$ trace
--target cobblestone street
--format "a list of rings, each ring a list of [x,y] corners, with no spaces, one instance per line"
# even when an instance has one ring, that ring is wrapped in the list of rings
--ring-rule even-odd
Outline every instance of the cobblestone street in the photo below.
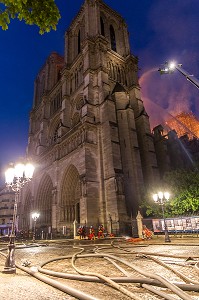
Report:
[[[170,290],[153,285],[156,291],[164,292],[168,298],[165,299],[199,299],[198,271],[195,267],[199,257],[199,242],[198,238],[172,238],[172,243],[164,243],[163,237],[154,237],[151,241],[129,242],[123,239],[87,241],[71,240],[49,241],[43,241],[42,244],[36,244],[33,248],[31,245],[18,250],[18,243],[15,255],[17,266],[30,265],[26,268],[32,272],[39,273],[46,278],[50,278],[54,281],[58,282],[65,286],[70,287],[86,295],[90,295],[91,299],[102,299],[106,300],[113,299],[123,300],[130,299],[136,299],[151,300],[164,299],[163,297],[152,292],[148,288],[149,284],[143,284],[141,288],[140,282],[134,282],[118,283],[119,286],[129,291],[129,295],[112,287],[108,284],[96,282],[98,279],[87,282],[80,280],[50,276],[36,271],[43,262],[53,260],[44,266],[45,270],[66,274],[69,278],[71,275],[82,276],[78,273],[86,272],[85,276],[95,273],[103,275],[109,278],[117,278],[126,277],[142,279],[146,278],[141,272],[160,275],[171,282],[188,284],[189,282],[181,277],[177,272],[181,273],[189,279],[194,285],[197,291],[184,291],[188,298],[181,297]],[[60,300],[69,299],[86,299],[85,297],[77,298],[37,279],[21,269],[17,268],[17,274],[6,274],[0,273],[1,278],[0,283],[1,299],[17,300],[26,299],[32,300],[39,299],[45,300],[48,299]],[[71,263],[71,256],[81,251],[80,247],[85,250],[81,253],[82,257],[77,259],[74,263],[79,272],[75,271],[74,267]],[[5,259],[1,254],[0,259],[0,271],[2,271],[4,266]],[[115,265],[111,256],[118,257],[117,266]],[[126,260],[130,266],[125,265],[118,260]],[[0,247],[2,248],[6,247],[6,242]],[[156,259],[160,260],[162,263],[157,263]],[[153,277],[149,279],[158,282]],[[168,268],[175,269],[175,273]],[[105,253],[107,257],[102,258]]]

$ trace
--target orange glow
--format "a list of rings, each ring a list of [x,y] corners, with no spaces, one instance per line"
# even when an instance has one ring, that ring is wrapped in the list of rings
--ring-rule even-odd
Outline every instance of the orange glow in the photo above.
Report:
[[[168,120],[165,123],[166,127],[169,127],[170,130],[175,130],[177,133],[178,137],[180,137],[187,134],[189,138],[189,139],[198,138],[199,138],[199,121],[196,117],[192,112],[188,113],[182,112],[173,118]]]

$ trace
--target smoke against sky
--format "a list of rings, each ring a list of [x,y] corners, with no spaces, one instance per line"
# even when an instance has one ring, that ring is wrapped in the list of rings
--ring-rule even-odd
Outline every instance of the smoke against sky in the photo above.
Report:
[[[183,111],[187,112],[192,111],[199,116],[199,106],[198,102],[199,90],[189,82],[187,81],[185,77],[176,70],[173,74],[161,75],[157,71],[157,66],[161,66],[166,61],[171,60],[183,64],[183,68],[198,78],[199,72],[199,37],[197,30],[199,23],[198,15],[199,3],[196,1],[179,0],[175,1],[169,0],[167,1],[152,1],[152,5],[148,14],[148,25],[153,33],[150,40],[145,48],[141,49],[139,56],[143,67],[143,71],[140,80],[143,100],[151,121],[152,126],[157,125],[156,123],[163,121],[168,118],[167,113],[175,115]],[[162,110],[164,107],[164,113]]]
[[[147,112],[150,118],[151,128],[160,123],[167,117],[168,113],[175,115],[181,111],[192,111],[199,116],[199,91],[177,71],[170,75],[159,75],[158,68],[168,60],[174,60],[178,63],[182,63],[185,69],[199,78],[199,37],[198,33],[199,23],[198,13],[199,9],[199,0],[132,0],[128,1],[116,0],[105,0],[105,2],[123,16],[128,26],[132,54],[139,57],[139,72],[142,97]],[[66,30],[82,4],[84,0],[56,0],[62,17],[56,30],[41,36],[37,27],[27,25],[16,20],[12,21],[7,31],[0,30],[0,60],[1,70],[0,74],[1,94],[0,125],[1,146],[0,151],[0,164],[4,167],[9,161],[16,161],[18,157],[24,155],[28,139],[28,118],[32,106],[34,87],[34,79],[50,53],[55,51],[62,55],[64,54],[64,35]]]

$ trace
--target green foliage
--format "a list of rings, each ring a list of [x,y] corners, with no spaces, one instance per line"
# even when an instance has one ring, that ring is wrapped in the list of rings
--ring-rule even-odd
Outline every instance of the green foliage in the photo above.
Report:
[[[172,217],[182,215],[193,214],[199,212],[199,170],[175,170],[165,174],[162,184],[162,188],[160,190],[170,192],[171,196],[169,201],[165,205],[165,217]],[[147,216],[153,216],[158,217],[162,216],[161,206],[153,202],[152,195],[154,194],[150,191],[146,192],[142,202],[141,206]],[[154,188],[156,194],[160,189]]]
[[[191,213],[195,213],[199,211],[199,171],[197,170],[190,171],[184,170],[175,170],[177,171],[169,172],[165,175],[164,180],[167,186],[171,188],[172,196],[170,202],[170,212],[174,215],[181,215]]]
[[[157,205],[154,201],[149,198],[153,196],[152,195],[148,195],[148,198],[146,195],[146,197],[141,204],[140,208],[144,211],[142,212],[143,216],[155,216],[157,217],[162,216],[161,213],[161,211],[159,205]]]
[[[141,204],[140,207],[142,211],[143,216],[158,217],[162,218],[163,214],[161,205],[158,204],[154,202],[153,197],[152,199],[153,193],[149,192],[147,194],[146,192],[144,199]],[[165,217],[170,217],[171,215],[170,208],[170,204],[168,203],[166,203],[164,207],[165,209]]]
[[[60,14],[57,6],[56,5],[54,0],[0,0],[0,25],[4,31],[5,30],[8,29],[8,24],[10,23],[10,19],[18,18],[20,21],[24,20],[26,24],[31,25],[36,25],[40,28],[39,33],[42,34],[45,32],[49,32],[51,29],[56,30],[56,26],[60,18]]]

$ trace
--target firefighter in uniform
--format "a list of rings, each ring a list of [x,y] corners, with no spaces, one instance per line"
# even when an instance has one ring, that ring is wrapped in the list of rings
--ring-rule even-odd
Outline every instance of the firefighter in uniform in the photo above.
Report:
[[[100,225],[98,229],[98,239],[103,238],[104,238],[104,229],[103,225]]]
[[[94,226],[90,226],[89,231],[89,239],[91,240],[95,240],[95,231],[93,227]]]

